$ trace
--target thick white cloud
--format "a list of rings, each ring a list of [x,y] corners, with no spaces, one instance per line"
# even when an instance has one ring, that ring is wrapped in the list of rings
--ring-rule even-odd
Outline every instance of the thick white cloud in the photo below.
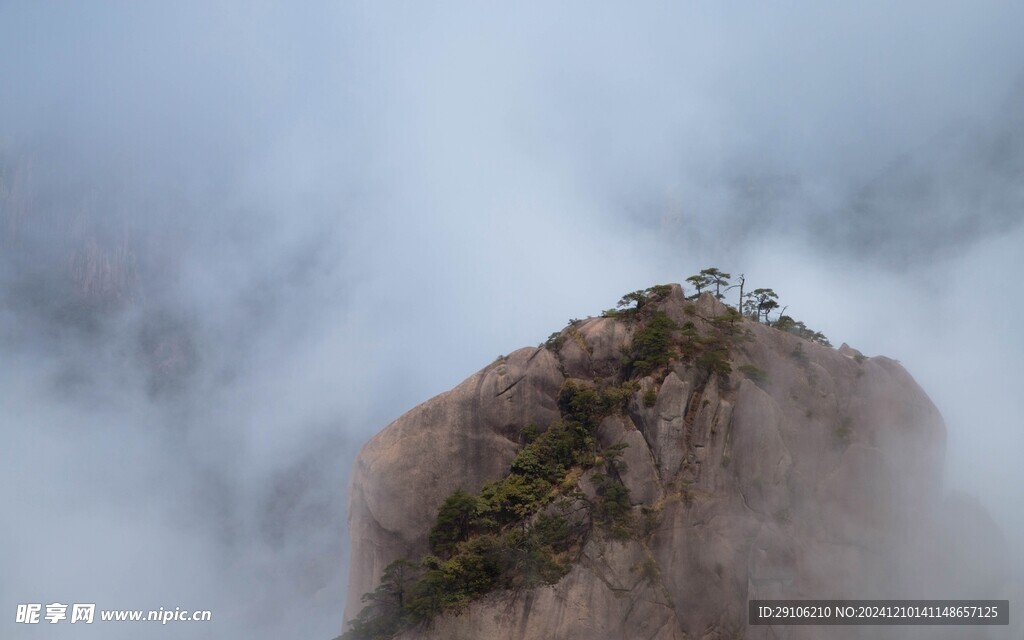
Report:
[[[729,2],[696,6],[526,3],[502,8],[458,3],[103,3],[0,2],[0,315],[3,535],[0,604],[92,598],[108,607],[208,606],[220,621],[166,637],[331,637],[341,620],[345,468],[364,439],[412,405],[453,385],[501,353],[539,342],[570,319],[611,307],[623,292],[684,277],[712,264],[779,291],[792,314],[840,342],[900,359],[933,397],[950,423],[949,484],[979,496],[1018,541],[1024,528],[1014,451],[1020,450],[1020,338],[1013,324],[1023,309],[1012,289],[1021,266],[1024,146],[1017,104],[1022,93],[1022,4],[994,1],[978,3],[868,2],[841,8],[803,1],[756,7]],[[108,253],[127,246],[139,277],[132,303],[99,312],[76,301],[68,263],[90,241]],[[137,637],[127,628],[98,627],[98,638]],[[32,637],[5,620],[6,635]],[[172,380],[153,379],[157,361]]]

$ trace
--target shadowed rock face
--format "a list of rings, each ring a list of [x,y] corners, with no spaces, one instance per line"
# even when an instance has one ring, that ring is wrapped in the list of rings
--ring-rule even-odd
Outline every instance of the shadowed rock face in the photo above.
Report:
[[[625,412],[603,419],[597,434],[601,447],[626,442],[624,480],[636,513],[653,522],[646,533],[618,542],[596,532],[587,540],[578,563],[557,584],[518,592],[496,592],[398,637],[461,639],[777,638],[815,638],[817,627],[747,627],[746,609],[749,598],[921,598],[920,566],[930,562],[929,581],[940,579],[955,565],[934,560],[938,517],[950,509],[941,489],[946,430],[936,408],[898,363],[883,357],[867,358],[847,346],[835,350],[750,321],[743,321],[729,351],[732,373],[713,375],[679,357],[656,375],[641,378]],[[558,417],[557,396],[565,378],[615,380],[638,324],[626,318],[592,318],[567,328],[559,348],[523,349],[485,368],[455,388],[407,412],[368,443],[358,457],[351,485],[350,522],[353,545],[346,619],[360,611],[360,595],[375,588],[382,569],[396,558],[419,558],[427,549],[427,537],[443,499],[458,487],[477,492],[483,483],[504,477],[519,447],[519,431],[531,421],[543,429]],[[658,308],[680,325],[691,321],[698,332],[713,331],[711,320],[727,309],[708,294],[692,304],[675,284]],[[828,637],[857,637],[864,629],[833,626]],[[997,582],[976,581],[989,591]],[[970,597],[997,597],[987,591]]]

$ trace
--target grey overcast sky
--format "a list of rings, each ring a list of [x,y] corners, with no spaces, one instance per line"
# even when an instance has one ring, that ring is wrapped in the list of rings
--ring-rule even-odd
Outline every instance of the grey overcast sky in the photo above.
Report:
[[[1009,1],[601,3],[304,2],[59,2],[0,0],[0,573],[0,636],[14,638],[137,638],[137,626],[14,625],[16,603],[95,602],[102,608],[211,608],[216,619],[207,625],[146,627],[144,638],[331,638],[339,631],[345,579],[345,481],[360,443],[410,407],[457,383],[501,354],[539,342],[571,318],[597,314],[629,290],[682,279],[711,264],[777,290],[790,313],[840,343],[900,359],[944,412],[949,428],[948,487],[980,498],[1021,552],[1024,424],[1020,277],[1024,248],[1024,3]]]

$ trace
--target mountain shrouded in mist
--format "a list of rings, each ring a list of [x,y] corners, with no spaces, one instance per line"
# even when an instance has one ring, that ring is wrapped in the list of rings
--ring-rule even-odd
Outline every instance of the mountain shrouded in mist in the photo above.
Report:
[[[747,602],[754,599],[889,598],[999,598],[1007,584],[1005,539],[982,509],[946,492],[942,484],[947,429],[934,405],[901,365],[886,357],[867,357],[844,344],[839,350],[741,316],[707,292],[692,302],[673,284],[633,295],[637,306],[572,323],[539,348],[523,348],[499,359],[459,385],[406,413],[367,443],[357,459],[350,495],[352,551],[347,617],[353,628],[343,638],[582,640],[717,638],[817,638],[823,627],[747,626]],[[829,627],[828,638],[961,637],[962,628],[920,627],[908,637],[906,628]],[[981,545],[972,549],[954,545],[967,528]]]
[[[213,620],[197,625],[26,625],[0,618],[0,638],[72,640],[329,638],[336,635],[347,590],[349,556],[346,489],[359,447],[407,409],[458,385],[467,373],[646,283],[679,281],[705,264],[751,274],[750,288],[773,286],[798,318],[837,341],[898,360],[934,401],[946,424],[945,459],[937,489],[951,513],[975,513],[949,529],[961,548],[991,548],[987,512],[1006,537],[1011,597],[1024,591],[1023,393],[1024,298],[1016,294],[1024,267],[1023,3],[1008,0],[827,3],[798,0],[750,7],[739,3],[516,3],[182,0],[171,3],[0,0],[0,612],[25,603],[90,602],[109,609],[206,608]]]

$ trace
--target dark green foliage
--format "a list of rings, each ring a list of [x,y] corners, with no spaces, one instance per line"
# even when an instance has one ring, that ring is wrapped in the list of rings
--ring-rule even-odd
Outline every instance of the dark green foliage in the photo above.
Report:
[[[600,389],[570,379],[565,382],[560,391],[558,402],[564,421],[570,427],[576,423],[585,430],[590,431],[596,428],[601,418],[623,409],[634,387],[608,387]]]
[[[422,575],[412,590],[406,608],[405,619],[413,623],[426,620],[443,611],[459,608],[476,598],[497,589],[527,588],[555,582],[565,575],[569,565],[556,557],[569,548],[571,542],[565,520],[556,516],[540,516],[532,527],[525,526],[500,533],[488,533],[475,536],[459,544],[455,553],[447,561],[428,555],[421,563]]]
[[[542,524],[536,524],[527,531],[519,530],[510,531],[504,538],[502,560],[502,581],[499,586],[506,589],[526,588],[555,583],[567,572],[569,564],[559,559],[560,551],[568,548],[571,543],[564,519],[549,516]]]
[[[807,338],[822,345],[828,347],[832,347],[831,343],[823,333],[816,331],[812,332]]]
[[[617,304],[618,310],[612,310],[604,312],[606,316],[633,316],[641,313],[647,307],[663,300],[671,293],[671,285],[657,285],[644,290],[639,290],[625,294]]]
[[[648,295],[648,302],[660,302],[666,299],[671,292],[673,286],[669,285],[656,285],[647,289],[646,291]]]
[[[413,586],[421,575],[416,564],[400,558],[386,567],[382,575],[381,583],[375,592],[384,594],[388,600],[400,607],[404,606]]]
[[[704,289],[709,289],[714,286],[715,293],[715,297],[720,300],[724,297],[721,292],[723,287],[728,288],[729,280],[731,274],[723,272],[716,268],[710,267],[701,270],[698,275],[690,276],[685,280],[695,287],[697,293],[691,297],[697,298]]]
[[[564,517],[545,514],[540,514],[536,520],[531,531],[538,544],[549,546],[554,550],[560,552],[567,550],[570,536],[568,523]]]
[[[738,310],[730,307],[727,314],[711,320],[713,324],[727,335],[740,335],[738,329],[739,321],[745,316],[826,346],[832,346],[826,336],[820,332],[809,329],[805,324],[786,315],[782,315],[773,323],[769,321],[770,314],[780,307],[778,296],[771,288],[759,288],[744,294],[745,277],[741,274],[737,285],[729,286],[731,275],[713,267],[709,267],[686,279],[697,291],[690,298],[696,298],[705,290],[709,290],[714,287],[715,296],[721,301],[724,297],[722,292],[739,286],[740,293]],[[695,308],[687,308],[686,313],[695,313]]]
[[[456,610],[481,595],[497,589],[527,588],[558,581],[570,568],[572,549],[580,549],[586,530],[572,530],[563,516],[541,513],[558,494],[570,468],[591,468],[597,460],[594,432],[605,416],[623,410],[636,385],[600,388],[568,379],[560,390],[559,405],[563,419],[552,424],[541,434],[535,424],[523,428],[524,446],[513,460],[507,477],[484,485],[478,497],[457,489],[441,505],[429,539],[432,554],[417,563],[405,562],[389,567],[379,589],[363,598],[367,603],[344,636],[345,640],[376,640],[388,638],[402,630],[445,611]],[[600,452],[608,475],[601,475],[598,506],[600,522],[607,523],[613,535],[625,535],[630,523],[629,494],[617,475],[626,468],[620,459],[624,444]],[[399,565],[404,570],[414,568],[400,579],[387,573]]]
[[[459,609],[474,599],[497,589],[529,588],[556,582],[568,571],[570,565],[565,554],[573,543],[566,521],[559,516],[542,515],[537,517],[533,525],[495,533],[480,533],[457,544],[449,558],[443,559],[433,555],[426,556],[417,564],[406,561],[395,562],[386,569],[379,588],[362,599],[368,604],[352,622],[348,631],[340,637],[344,640],[383,640],[445,611]],[[399,565],[402,572],[393,571]]]
[[[639,536],[644,539],[648,538],[656,532],[660,524],[661,515],[659,510],[646,506],[641,506],[641,517],[637,527]]]
[[[488,524],[502,526],[519,521],[534,513],[545,503],[553,484],[541,477],[514,473],[500,481],[486,484],[481,491],[481,498],[484,504],[484,515]]]
[[[382,611],[375,607],[365,606],[356,617],[349,624],[349,629],[336,640],[387,640],[406,628],[409,624],[399,617],[399,612]]]
[[[686,282],[693,286],[696,291],[697,292],[690,297],[693,298],[699,297],[703,290],[711,285],[711,280],[703,274],[699,274],[686,278]]]
[[[629,445],[624,442],[620,442],[607,448],[600,453],[601,460],[604,461],[609,471],[618,474],[627,470],[627,465],[621,458],[624,451]]]
[[[680,353],[684,360],[688,361],[692,361],[697,354],[702,343],[702,339],[695,325],[692,321],[686,321],[682,327],[681,332],[683,339],[680,345]]]
[[[410,624],[412,617],[409,607],[421,573],[419,565],[405,560],[399,560],[390,564],[383,572],[380,585],[374,591],[363,596],[362,601],[367,604],[350,624],[350,628],[338,640],[383,640],[391,637]]]
[[[611,387],[600,389],[567,379],[560,391],[559,404],[563,419],[553,424],[523,448],[512,462],[509,476],[499,481],[485,485],[481,491],[482,515],[500,526],[520,521],[536,512],[550,500],[553,491],[571,468],[591,466],[594,455],[594,431],[605,416],[623,410],[632,392],[631,387]]]
[[[460,565],[453,559],[446,562],[434,556],[426,556],[421,563],[423,574],[414,587],[405,612],[406,619],[412,623],[427,619],[446,609],[456,607],[465,602],[465,597],[459,584],[467,582],[459,573]]]
[[[644,406],[648,407],[652,407],[656,404],[658,395],[658,390],[654,387],[650,387],[652,388],[648,388],[644,394],[643,399]]]
[[[768,315],[775,309],[779,307],[778,296],[771,288],[758,288],[745,295],[746,299],[743,310],[746,315],[758,320],[763,316],[765,323],[768,323]]]
[[[739,370],[749,379],[762,388],[768,381],[768,373],[764,370],[749,364],[739,366]]]
[[[632,381],[619,386],[610,386],[605,388],[601,391],[599,403],[603,410],[602,416],[624,411],[628,405],[630,399],[639,388],[638,382]]]
[[[737,311],[731,307],[727,307],[726,313],[712,318],[710,322],[718,331],[727,336],[733,336],[740,334],[740,324],[742,320],[742,315]]]
[[[689,321],[684,324],[681,330],[682,339],[679,345],[679,352],[685,361],[694,362],[701,371],[708,375],[718,375],[725,381],[731,373],[730,346],[742,338],[743,333],[739,325],[741,318],[735,311],[730,309],[726,314],[713,318],[710,322],[710,330],[702,336],[694,323]]]
[[[808,340],[830,347],[832,346],[826,336],[820,332],[811,330],[801,321],[797,321],[787,315],[781,315],[772,326],[802,338]]]
[[[732,370],[729,358],[729,352],[727,348],[723,346],[712,346],[702,352],[697,361],[697,366],[708,374],[716,374],[722,377],[726,377],[730,374]]]
[[[664,312],[657,311],[651,317],[633,336],[627,367],[627,372],[631,375],[635,374],[646,375],[669,364],[672,354],[673,332],[679,328]]]
[[[540,434],[538,425],[533,422],[529,422],[520,432],[520,441],[525,444],[532,443]]]
[[[558,351],[564,343],[566,336],[564,332],[558,331],[551,334],[545,342],[543,346],[553,351]]]
[[[715,286],[715,295],[717,299],[722,300],[724,296],[721,293],[723,287],[728,287],[729,281],[731,274],[723,272],[716,268],[715,267],[703,269],[700,273],[708,278],[711,284]]]
[[[589,424],[603,411],[597,406],[598,396],[597,391],[591,386],[583,384],[568,378],[563,384],[559,392],[558,405],[564,420],[571,422],[579,422]]]
[[[627,309],[631,308],[634,310],[640,309],[647,300],[646,292],[642,290],[638,290],[623,295],[617,305],[618,309]]]
[[[619,538],[629,537],[634,532],[629,489],[623,484],[620,474],[626,470],[626,465],[621,459],[622,454],[628,443],[618,443],[601,452],[600,458],[604,463],[606,473],[594,473],[593,478],[599,500],[595,512],[595,519],[606,526],[613,536]]]
[[[621,539],[628,538],[632,533],[632,513],[630,509],[629,490],[621,482],[602,475],[597,486],[598,495],[600,499],[595,514],[596,519],[607,527],[614,537]]]
[[[638,571],[640,576],[648,585],[652,586],[656,584],[659,578],[659,569],[656,561],[652,558],[648,557],[637,566]]]
[[[630,537],[633,532],[633,519],[632,515],[629,490],[615,474],[610,473],[604,474],[598,473],[593,475],[598,499],[594,513],[595,520],[606,528],[613,537],[623,539]]]
[[[450,555],[456,544],[468,538],[479,518],[481,507],[479,499],[460,488],[449,496],[440,508],[436,522],[429,535],[430,547],[433,553],[443,556]]]
[[[458,553],[452,557],[448,569],[453,578],[454,587],[468,598],[487,593],[496,587],[506,569],[503,559],[507,548],[506,541],[493,534],[485,534],[472,538],[460,546]]]
[[[790,315],[781,315],[773,324],[774,327],[780,330],[788,332],[796,333],[797,323]],[[799,324],[803,326],[803,323]]]

